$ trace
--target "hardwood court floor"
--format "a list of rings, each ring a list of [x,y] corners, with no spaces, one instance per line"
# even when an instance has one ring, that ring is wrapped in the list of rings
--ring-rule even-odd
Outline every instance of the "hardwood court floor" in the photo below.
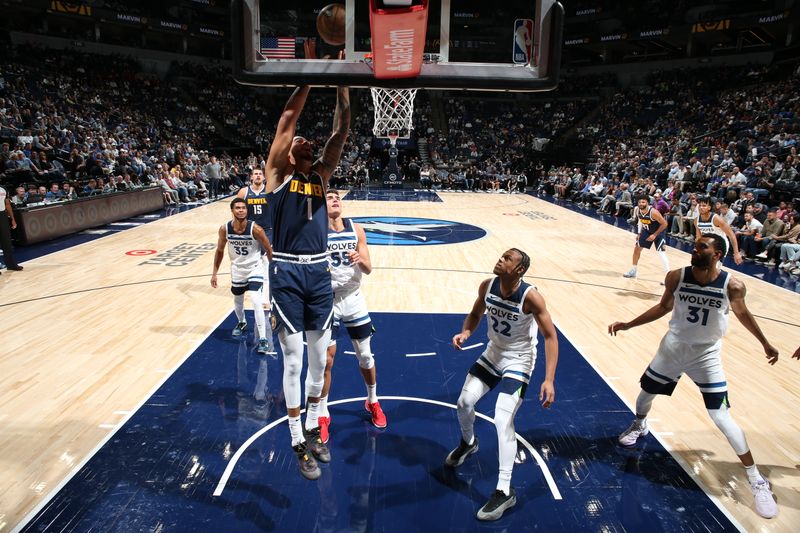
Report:
[[[65,479],[231,311],[231,297],[224,279],[216,291],[208,285],[217,226],[230,217],[226,202],[219,202],[27,262],[25,272],[0,276],[0,319],[6,328],[0,358],[0,532],[15,525]],[[496,258],[512,245],[527,251],[534,259],[528,279],[539,287],[559,328],[630,406],[638,393],[638,380],[666,330],[666,318],[610,339],[605,329],[612,320],[627,320],[658,302],[663,274],[653,251],[644,251],[637,281],[620,277],[629,266],[634,234],[527,195],[443,194],[443,203],[345,201],[345,215],[424,217],[474,224],[489,232],[480,240],[442,246],[371,246],[375,271],[366,280],[365,293],[372,311],[467,313],[476,297],[479,281],[489,276]],[[672,399],[656,401],[650,425],[688,468],[748,531],[789,531],[800,522],[800,425],[795,411],[800,399],[800,362],[789,359],[800,340],[797,313],[798,295],[739,273],[746,280],[749,307],[782,356],[776,367],[767,366],[760,346],[733,317],[725,342],[724,355],[734,415],[745,430],[760,469],[772,480],[782,513],[777,520],[765,521],[755,515],[745,476],[728,444],[708,418],[696,388],[688,381],[680,383]],[[688,264],[688,253],[668,249],[673,269]],[[125,255],[133,250],[155,250],[154,255]]]

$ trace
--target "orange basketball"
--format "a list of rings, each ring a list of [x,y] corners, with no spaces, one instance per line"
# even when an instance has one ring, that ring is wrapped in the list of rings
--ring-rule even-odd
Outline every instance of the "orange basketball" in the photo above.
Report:
[[[326,6],[322,9],[317,17],[316,24],[319,35],[326,43],[337,46],[345,44],[345,7],[343,4],[335,3]]]

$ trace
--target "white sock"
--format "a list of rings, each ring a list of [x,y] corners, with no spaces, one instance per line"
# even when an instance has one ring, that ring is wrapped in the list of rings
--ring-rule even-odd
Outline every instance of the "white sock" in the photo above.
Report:
[[[662,263],[663,268],[665,272],[669,272],[670,267],[669,266],[669,261],[667,255],[665,251],[658,251],[658,255]]]
[[[320,397],[319,404],[319,416],[322,417],[326,417],[330,418],[330,415],[327,406],[328,395],[323,397]]]
[[[315,428],[319,427],[318,419],[319,417],[319,403],[314,403],[308,402],[306,408],[306,420],[305,424],[306,430],[311,430]]]
[[[763,481],[763,477],[758,470],[756,465],[754,464],[750,466],[745,468],[749,482],[752,483],[757,483]]]
[[[234,295],[235,312],[238,322],[245,322],[244,307],[244,294],[240,295]]]
[[[304,442],[304,440],[301,423],[300,416],[296,417],[289,417],[288,421],[291,437],[292,446],[295,446],[299,444]]]
[[[637,265],[633,265],[631,268],[631,269],[634,273],[637,272]]]
[[[501,490],[507,497],[510,493],[510,478],[506,479],[501,477],[498,481],[496,488],[497,490]]]
[[[378,401],[377,393],[376,392],[377,384],[375,384],[371,385],[367,384],[368,402],[370,403],[374,403]]]

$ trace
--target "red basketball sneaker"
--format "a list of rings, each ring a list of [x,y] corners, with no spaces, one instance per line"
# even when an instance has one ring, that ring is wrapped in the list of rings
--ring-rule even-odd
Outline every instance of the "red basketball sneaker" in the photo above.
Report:
[[[371,414],[371,421],[374,426],[378,428],[385,428],[387,425],[387,420],[385,415],[379,403],[380,402],[370,403],[369,404],[368,399],[365,403],[365,407],[367,411]]]
[[[331,421],[330,417],[319,417],[318,422],[320,430],[320,438],[323,443],[327,444],[329,439],[329,426]]]

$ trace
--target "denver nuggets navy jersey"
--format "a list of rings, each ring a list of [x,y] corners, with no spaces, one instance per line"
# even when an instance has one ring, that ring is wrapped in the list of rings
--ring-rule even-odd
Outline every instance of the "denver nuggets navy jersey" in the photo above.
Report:
[[[286,179],[281,185],[268,195],[269,211],[271,215],[273,234],[272,246],[274,252],[299,255],[323,254],[327,252],[327,239],[328,217],[323,178],[312,171],[309,176],[297,173]]]
[[[638,218],[639,226],[642,230],[650,234],[654,233],[661,226],[654,218],[652,213],[653,209],[650,205],[645,212],[640,211],[637,206],[637,214]]]
[[[260,191],[256,192],[249,185],[246,189],[244,199],[247,204],[248,213],[247,218],[255,222],[262,227],[270,240],[271,238],[272,221],[269,212],[268,195],[264,186]]]
[[[349,253],[357,250],[358,238],[352,220],[344,218],[344,230],[339,232],[329,229],[327,247],[329,254],[329,262],[331,269],[332,286],[334,291],[347,291],[358,288],[361,282],[362,272],[358,266],[353,266],[350,262]]]
[[[525,314],[522,309],[527,291],[536,289],[531,285],[523,281],[510,297],[506,299],[501,295],[500,278],[494,278],[489,285],[489,289],[485,296],[486,312],[488,323],[489,348],[494,348],[503,352],[535,352],[536,348],[538,327],[532,314]]]
[[[728,326],[730,306],[727,291],[729,276],[727,272],[721,271],[719,276],[710,284],[703,286],[698,284],[693,276],[691,267],[683,267],[681,274],[681,278],[674,294],[673,314],[669,324],[670,331],[682,342],[689,344],[713,344],[721,339],[725,333]]]

